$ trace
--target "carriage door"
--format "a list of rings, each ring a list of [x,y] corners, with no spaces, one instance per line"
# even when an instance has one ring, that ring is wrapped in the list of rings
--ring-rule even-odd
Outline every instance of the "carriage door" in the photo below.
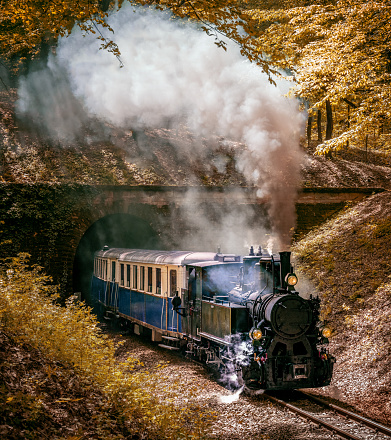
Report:
[[[201,322],[201,311],[202,289],[202,269],[198,268],[190,267],[189,271],[188,290],[190,326],[190,333],[193,338],[200,339],[198,334],[200,330]]]

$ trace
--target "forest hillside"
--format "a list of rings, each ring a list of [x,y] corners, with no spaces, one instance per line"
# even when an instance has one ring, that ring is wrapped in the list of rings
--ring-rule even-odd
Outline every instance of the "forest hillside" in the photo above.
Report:
[[[196,143],[186,130],[182,131],[163,129],[138,132],[115,130],[110,127],[103,127],[111,133],[106,139],[89,143],[77,143],[67,147],[57,145],[44,139],[17,120],[14,109],[17,96],[16,89],[0,92],[0,182],[23,183],[27,184],[42,183],[74,183],[94,185],[205,185],[209,186],[246,185],[246,179],[235,167],[235,153],[240,152],[245,146],[219,138],[213,139],[213,146]],[[302,187],[374,187],[391,188],[391,160],[389,152],[354,148],[343,149],[336,152],[331,160],[313,154],[314,147],[310,149],[303,146],[304,156],[301,172]]]
[[[8,0],[0,11],[0,184],[16,183],[24,185],[47,184],[124,185],[245,186],[252,162],[246,161],[246,171],[238,171],[237,163],[247,138],[241,136],[236,143],[217,136],[212,139],[197,138],[183,126],[172,129],[125,128],[93,117],[71,145],[60,145],[30,126],[42,107],[32,105],[32,113],[22,120],[15,115],[16,76],[26,74],[32,60],[45,60],[59,49],[58,38],[73,32],[75,24],[85,34],[95,34],[104,50],[110,51],[121,70],[126,51],[103,33],[110,30],[108,11],[124,6],[121,14],[137,5],[170,9],[176,18],[196,20],[222,50],[228,49],[220,34],[239,44],[241,56],[261,67],[271,81],[277,70],[288,72],[296,82],[291,92],[306,106],[306,134],[301,140],[302,163],[299,187],[380,188],[384,190],[341,212],[293,245],[293,254],[301,282],[300,292],[320,294],[322,318],[331,329],[330,351],[336,357],[335,372],[332,384],[316,392],[344,401],[384,424],[391,420],[391,280],[390,246],[391,224],[391,92],[391,54],[389,46],[391,31],[391,7],[387,1],[352,0],[347,2],[225,1],[140,0],[132,2],[105,0],[52,1],[43,12],[41,0]],[[171,438],[177,440],[185,427],[187,438],[200,438],[209,419],[197,406],[172,405],[177,397],[172,395],[168,405],[161,404],[157,391],[166,395],[171,387],[158,387],[159,368],[154,375],[133,375],[139,364],[118,363],[115,346],[88,311],[70,300],[67,307],[59,307],[48,292],[46,281],[37,268],[30,269],[21,257],[13,256],[14,267],[0,264],[0,437],[12,439],[153,438]],[[146,67],[150,68],[157,46],[168,46],[167,39],[158,38],[148,50]],[[275,173],[291,151],[278,156],[278,166],[268,178],[281,183]],[[62,112],[56,122],[74,118],[80,123],[78,113]],[[187,39],[183,37],[179,44],[175,41],[174,60]],[[234,106],[230,124],[238,120],[238,106]],[[285,177],[289,177],[292,162],[286,159]],[[219,77],[208,69],[203,69],[207,79]],[[185,100],[189,101],[189,81],[185,81]],[[66,106],[60,97],[57,110]],[[109,78],[100,70],[107,86]],[[210,88],[215,94],[218,80]],[[228,106],[220,105],[214,115]],[[89,68],[89,82],[95,69]],[[169,105],[175,100],[167,93]],[[153,34],[151,25],[145,35]],[[235,79],[227,89],[240,82]],[[168,75],[170,85],[175,75]],[[126,28],[133,28],[126,19]],[[257,142],[252,150],[259,151]],[[151,386],[146,394],[147,381]],[[213,56],[213,67],[218,66]]]
[[[388,191],[381,194],[374,195],[348,209],[309,234],[294,246],[293,252],[306,290],[319,292],[322,302],[322,318],[333,331],[331,339],[330,350],[337,359],[332,385],[324,389],[322,393],[347,402],[360,409],[367,414],[386,423],[391,420],[391,372],[389,367],[391,363],[391,271],[390,250],[391,228],[391,193]]]
[[[383,422],[391,419],[391,380],[389,368],[391,361],[391,265],[389,255],[391,227],[391,160],[388,153],[356,148],[341,149],[330,159],[313,154],[313,149],[303,147],[305,154],[301,172],[303,187],[352,187],[380,187],[387,190],[350,207],[294,245],[293,251],[300,274],[300,289],[318,293],[322,299],[322,317],[333,330],[330,349],[337,359],[332,385],[319,392],[344,401]],[[0,103],[0,181],[4,183],[65,183],[135,185],[245,185],[246,179],[235,169],[235,152],[244,147],[216,138],[215,148],[207,149],[209,157],[202,157],[202,148],[194,150],[199,154],[181,154],[177,145],[191,141],[186,132],[180,133],[162,129],[137,133],[112,131],[106,141],[62,147],[45,142],[20,124],[14,115],[15,91],[2,92]],[[91,390],[88,379],[79,378],[73,369],[45,357],[44,353],[1,332],[0,347],[3,355],[0,359],[0,436],[14,433],[8,438],[29,438],[30,428],[41,434],[66,436],[67,426],[72,425],[81,430],[99,438],[108,438],[108,431],[115,437],[130,433],[135,426],[127,426],[118,416],[118,409],[100,392]],[[90,424],[91,417],[99,420],[99,424]]]

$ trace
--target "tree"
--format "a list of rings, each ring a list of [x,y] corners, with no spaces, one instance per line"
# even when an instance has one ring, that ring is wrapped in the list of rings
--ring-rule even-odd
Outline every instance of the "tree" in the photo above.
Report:
[[[248,12],[253,18],[257,18],[264,31],[258,38],[259,48],[271,56],[273,63],[283,69],[289,68],[293,72],[296,83],[294,94],[310,102],[312,111],[325,108],[328,115],[328,124],[326,132],[326,141],[317,148],[320,153],[344,146],[349,140],[359,136],[365,137],[369,129],[379,129],[385,120],[390,120],[391,88],[391,52],[389,48],[391,36],[391,5],[385,0],[374,1],[352,0],[315,2],[303,6],[299,0],[289,6],[271,9],[259,7]],[[349,103],[350,110],[349,121],[344,131],[336,137],[332,137],[331,105],[339,106],[343,103]]]
[[[0,0],[0,54],[5,59],[18,62],[13,64],[19,65],[25,60],[37,57],[41,52],[43,47],[53,44],[59,37],[70,34],[74,26],[78,25],[84,32],[97,34],[97,38],[102,40],[102,47],[119,56],[119,50],[113,41],[105,39],[99,31],[98,24],[111,30],[105,21],[109,6],[114,1],[102,0]],[[119,8],[124,0],[118,0]]]

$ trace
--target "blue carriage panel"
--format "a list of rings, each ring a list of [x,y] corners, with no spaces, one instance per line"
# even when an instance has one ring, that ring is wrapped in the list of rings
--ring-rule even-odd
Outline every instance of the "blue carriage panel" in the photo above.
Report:
[[[119,287],[115,282],[109,282],[106,291],[106,302],[105,300],[106,305],[110,307],[116,308],[118,307]]]
[[[130,316],[140,321],[145,322],[145,309],[144,294],[140,292],[135,291],[131,291],[131,305],[130,309],[131,313]]]
[[[146,294],[145,297],[146,322],[151,325],[160,329],[165,328],[166,319],[165,314],[165,299],[163,298],[150,295]]]
[[[179,314],[173,310],[171,303],[171,301],[170,300],[167,308],[168,314],[168,319],[167,330],[180,332],[181,330],[181,318]]]
[[[103,282],[103,287],[104,287],[100,292],[100,300],[103,304],[107,305],[107,296],[109,288],[109,283],[107,282]]]
[[[100,280],[94,276],[93,275],[91,282],[91,296],[93,301],[99,301],[100,299],[100,291],[101,289]]]
[[[105,304],[106,304],[106,292],[108,287],[106,282],[103,280],[99,280],[99,301]]]
[[[91,288],[91,292],[93,300],[98,301],[105,303],[106,282],[96,277],[92,278]]]
[[[123,314],[127,316],[130,316],[131,311],[130,310],[130,290],[123,288],[119,288],[118,299],[118,311]]]
[[[110,306],[111,304],[112,288],[112,283],[108,281],[105,289],[104,298],[104,303],[106,306]]]

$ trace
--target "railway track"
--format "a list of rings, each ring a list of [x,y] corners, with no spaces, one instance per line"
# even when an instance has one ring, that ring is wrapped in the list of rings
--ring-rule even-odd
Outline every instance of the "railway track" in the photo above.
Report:
[[[271,394],[265,393],[264,396],[268,399],[288,409],[306,419],[333,432],[341,438],[352,440],[391,440],[391,429],[374,421],[354,413],[336,405],[327,402],[317,397],[302,391],[296,391],[289,400],[278,398]]]

